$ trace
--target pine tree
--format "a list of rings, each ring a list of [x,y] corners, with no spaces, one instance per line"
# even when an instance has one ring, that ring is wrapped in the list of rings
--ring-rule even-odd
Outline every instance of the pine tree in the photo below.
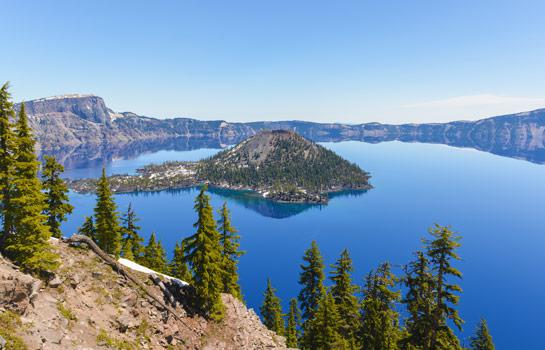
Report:
[[[95,224],[97,245],[103,250],[108,253],[118,257],[120,253],[121,243],[121,239],[120,235],[122,230],[119,224],[117,209],[116,205],[113,199],[106,173],[104,168],[103,168],[101,177],[97,185],[97,201],[95,209]]]
[[[408,318],[405,322],[405,326],[408,334],[407,338],[402,341],[406,349],[410,346],[418,348],[429,349],[431,343],[432,315],[432,311],[435,307],[434,290],[434,282],[433,277],[429,268],[429,262],[426,256],[423,252],[419,251],[415,253],[416,259],[404,268],[405,275],[403,281],[407,291],[405,297],[402,301],[405,305],[408,312]]]
[[[41,185],[38,175],[39,164],[34,153],[35,142],[32,136],[25,110],[24,104],[22,104],[16,124],[16,146],[14,150],[13,176],[12,191],[9,196],[11,215],[11,224],[13,231],[7,237],[7,250],[11,258],[29,271],[36,271],[53,270],[59,265],[58,256],[53,251],[49,241],[51,234],[47,225],[45,225],[46,218],[43,214],[45,207],[45,197],[41,190]]]
[[[121,254],[123,257],[124,258],[128,260],[135,261],[135,256],[134,258],[133,251],[132,242],[133,241],[129,240],[125,242],[122,248]]]
[[[96,231],[92,216],[86,216],[83,225],[79,228],[78,229],[78,234],[84,235],[87,236],[92,239],[95,243],[97,242],[96,237]]]
[[[332,267],[333,269],[330,278],[334,284],[331,288],[331,294],[334,299],[340,316],[339,331],[343,338],[351,344],[351,349],[356,347],[355,331],[358,325],[358,313],[359,309],[358,300],[354,293],[358,290],[358,287],[352,284],[351,272],[353,271],[352,262],[347,249],[342,252],[340,257]]]
[[[302,340],[304,349],[335,350],[349,349],[349,345],[347,341],[343,339],[341,335],[338,331],[338,325],[340,321],[340,317],[333,297],[330,293],[324,292],[320,299],[313,319],[310,320]]]
[[[156,233],[152,232],[148,241],[148,243],[144,249],[144,254],[142,260],[142,264],[151,269],[157,272],[162,273],[167,273],[167,263],[166,254],[164,249],[160,241],[156,240],[155,234]]]
[[[297,348],[298,344],[299,335],[299,331],[298,329],[300,321],[301,316],[300,311],[297,304],[297,300],[295,298],[291,298],[289,306],[289,311],[287,320],[285,336],[286,336],[286,346],[289,348]]]
[[[242,297],[240,286],[238,282],[238,259],[245,253],[239,250],[239,242],[240,236],[236,235],[237,231],[231,224],[230,213],[225,201],[222,207],[219,211],[220,219],[218,222],[218,230],[220,233],[220,243],[222,248],[223,268],[223,276],[222,280],[223,284],[223,292],[231,294],[241,301]]]
[[[398,343],[401,337],[399,326],[399,316],[395,309],[395,303],[400,299],[400,293],[392,290],[395,285],[397,280],[391,272],[389,263],[383,263],[376,271],[369,274],[366,279],[366,283],[363,292],[364,296],[361,307],[361,324],[359,332],[359,340],[362,348],[372,350],[394,350],[398,349]]]
[[[42,184],[46,197],[46,206],[44,213],[47,217],[47,225],[49,226],[52,236],[58,238],[62,237],[60,228],[61,222],[66,221],[66,216],[72,213],[74,207],[69,203],[68,192],[68,188],[64,180],[60,176],[64,171],[64,167],[56,161],[54,157],[48,156],[44,156],[45,164],[42,173]]]
[[[222,280],[223,273],[222,269],[223,261],[221,254],[220,235],[217,231],[217,226],[213,216],[213,210],[209,202],[210,198],[205,192],[207,188],[203,186],[199,194],[196,198],[194,208],[198,215],[198,219],[194,226],[197,230],[195,234],[185,239],[185,246],[186,250],[184,253],[186,260],[191,265],[193,276],[193,285],[196,291],[198,305],[211,319],[219,321],[223,318],[224,310],[224,306],[221,297],[221,293],[223,285]]]
[[[12,216],[12,209],[10,203],[10,194],[12,190],[13,181],[12,176],[14,159],[13,157],[15,137],[13,130],[12,120],[15,116],[13,109],[13,104],[11,101],[11,97],[8,91],[9,84],[5,83],[0,89],[0,219],[3,229],[0,235],[0,249],[4,251],[6,240],[8,235],[13,232],[11,216]]]
[[[489,332],[486,320],[482,319],[481,320],[476,330],[475,335],[471,339],[471,350],[494,350],[495,348],[493,343],[492,338]]]
[[[448,227],[443,227],[437,224],[429,230],[433,238],[432,240],[424,240],[426,247],[426,253],[429,259],[432,273],[434,277],[434,294],[435,298],[434,307],[431,314],[431,324],[432,322],[430,345],[431,349],[457,349],[461,348],[457,338],[447,322],[450,321],[460,330],[463,322],[454,306],[459,302],[459,296],[454,293],[462,292],[460,286],[449,283],[449,278],[462,278],[461,272],[452,266],[452,260],[461,260],[455,251],[460,245],[459,241],[460,237],[455,235]]]
[[[127,251],[127,247],[129,244],[131,248],[131,252],[130,254],[136,262],[138,262],[143,252],[143,248],[142,244],[145,240],[139,235],[138,231],[142,228],[136,224],[139,220],[136,215],[130,202],[127,211],[121,219],[123,224],[122,226],[123,234],[122,240],[123,252],[124,258]]]
[[[170,272],[172,276],[186,282],[191,283],[192,277],[185,259],[184,253],[186,244],[183,240],[180,245],[176,242],[173,255],[173,258],[170,264]]]
[[[324,267],[323,260],[316,241],[312,241],[311,248],[305,251],[303,259],[308,265],[301,265],[302,272],[300,274],[299,282],[303,287],[299,294],[298,298],[301,305],[303,319],[306,320],[312,317],[324,292],[324,288],[323,284],[324,278]]]
[[[275,295],[275,290],[272,286],[270,279],[267,279],[267,287],[264,293],[264,300],[260,310],[263,320],[263,322],[268,329],[273,331],[279,335],[284,335],[284,325],[281,306],[281,302],[279,298]]]

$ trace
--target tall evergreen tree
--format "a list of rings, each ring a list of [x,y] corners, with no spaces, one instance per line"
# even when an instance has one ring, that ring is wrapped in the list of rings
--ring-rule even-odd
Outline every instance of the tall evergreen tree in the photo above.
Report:
[[[476,330],[475,335],[471,339],[471,350],[494,350],[495,348],[492,338],[489,332],[486,320],[482,319],[481,320]]]
[[[183,240],[180,245],[176,242],[173,255],[173,258],[170,264],[170,274],[174,277],[186,282],[191,283],[192,277],[188,266],[184,256],[185,246],[186,243]]]
[[[213,210],[210,204],[210,199],[206,192],[207,187],[203,186],[199,194],[196,198],[194,208],[198,215],[198,219],[194,225],[196,229],[196,233],[184,240],[186,250],[184,253],[186,260],[191,265],[193,276],[193,285],[196,289],[197,301],[202,310],[213,320],[222,320],[224,313],[224,306],[221,299],[223,269],[223,260],[221,254],[220,235],[217,230],[217,225],[213,216]]]
[[[300,265],[302,270],[299,278],[299,282],[303,287],[298,296],[301,307],[303,320],[306,320],[313,317],[313,315],[324,292],[324,288],[323,284],[324,278],[324,267],[323,260],[316,241],[312,241],[311,248],[306,250],[303,259],[307,264]]]
[[[369,274],[366,279],[366,283],[363,292],[364,295],[361,307],[361,323],[359,335],[360,346],[367,350],[396,350],[401,336],[399,326],[399,316],[395,309],[395,303],[400,299],[400,293],[392,290],[395,285],[397,280],[391,272],[389,263],[383,263],[376,271]]]
[[[220,234],[220,242],[222,250],[223,266],[223,276],[222,280],[223,284],[223,292],[231,294],[240,300],[242,300],[242,296],[240,286],[238,282],[238,259],[245,253],[239,249],[240,245],[239,242],[240,236],[236,234],[237,230],[232,226],[231,222],[230,213],[225,201],[223,205],[219,211],[220,219],[218,222],[218,230]]]
[[[333,297],[331,293],[324,292],[320,299],[313,318],[309,320],[307,320],[308,324],[302,339],[302,344],[304,349],[335,350],[349,349],[349,344],[338,331],[338,325],[340,321],[340,317]]]
[[[4,250],[7,237],[13,230],[11,217],[12,213],[12,209],[10,205],[10,194],[12,190],[13,182],[12,176],[13,170],[14,154],[13,156],[15,137],[12,122],[15,116],[13,109],[13,104],[11,101],[11,96],[8,90],[10,84],[6,83],[0,88],[0,219],[3,229],[0,233],[0,249]]]
[[[342,253],[340,257],[332,267],[333,269],[330,278],[334,284],[331,288],[331,294],[334,299],[340,316],[339,331],[343,338],[348,341],[352,348],[356,347],[355,331],[358,325],[359,312],[358,298],[354,295],[359,288],[352,283],[351,273],[353,272],[352,261],[346,248]]]
[[[121,248],[121,229],[119,222],[116,204],[115,204],[106,174],[105,170],[103,167],[102,175],[97,184],[97,202],[94,210],[95,214],[95,224],[97,245],[104,251],[117,257],[119,256]]]
[[[145,266],[151,269],[160,273],[167,273],[167,264],[166,253],[160,241],[156,240],[155,234],[156,233],[152,232],[148,241],[148,243],[144,249],[144,253],[143,257],[141,261]]]
[[[460,245],[459,241],[460,237],[455,235],[453,231],[448,227],[444,227],[437,224],[429,230],[433,238],[432,240],[424,240],[426,247],[426,253],[429,258],[432,273],[434,277],[434,291],[435,301],[431,321],[432,323],[430,349],[456,349],[461,348],[458,340],[448,324],[450,320],[460,331],[463,322],[455,308],[459,301],[459,297],[456,293],[462,292],[461,286],[448,282],[452,278],[456,278],[460,279],[462,276],[461,272],[452,266],[452,260],[461,260],[455,251]]]
[[[92,239],[95,243],[97,242],[96,237],[96,231],[92,216],[86,216],[84,222],[82,226],[78,228],[78,234],[84,235],[87,236]]]
[[[127,211],[121,218],[122,222],[123,237],[122,238],[122,249],[124,253],[124,257],[128,252],[128,247],[130,244],[131,251],[130,255],[132,256],[134,260],[138,262],[142,255],[143,251],[143,245],[144,239],[140,236],[138,231],[142,228],[136,224],[139,220],[136,215],[130,202]]]
[[[270,279],[267,279],[267,285],[266,289],[264,293],[264,300],[260,310],[265,326],[279,335],[284,335],[284,325],[280,299],[276,295],[275,290],[272,286]]]
[[[286,324],[286,330],[285,334],[286,340],[286,346],[289,348],[297,348],[298,346],[299,332],[298,328],[300,322],[301,314],[297,304],[297,298],[291,298],[289,305],[289,311]]]
[[[14,153],[12,192],[9,199],[10,204],[12,233],[7,236],[7,250],[12,258],[27,270],[38,271],[55,269],[59,265],[58,256],[53,252],[49,241],[51,234],[47,225],[45,225],[46,218],[43,214],[45,207],[45,197],[41,190],[41,185],[38,175],[39,164],[34,153],[35,142],[29,126],[24,104],[22,104],[16,124],[16,145]]]
[[[46,206],[44,213],[47,217],[47,224],[53,237],[60,238],[61,234],[60,226],[63,221],[66,221],[66,216],[72,213],[74,207],[69,203],[68,192],[68,188],[65,182],[60,176],[64,171],[64,167],[56,161],[54,157],[48,156],[44,156],[45,164],[42,171],[42,184],[46,197]]]

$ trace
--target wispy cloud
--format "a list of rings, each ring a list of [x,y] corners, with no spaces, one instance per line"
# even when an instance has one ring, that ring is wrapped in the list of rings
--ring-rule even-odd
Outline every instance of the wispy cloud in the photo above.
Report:
[[[545,106],[545,98],[523,97],[501,96],[490,94],[478,94],[476,95],[470,95],[454,97],[443,99],[417,103],[404,105],[403,108],[455,108],[478,107],[489,107],[498,106],[513,107],[534,106],[541,107]]]

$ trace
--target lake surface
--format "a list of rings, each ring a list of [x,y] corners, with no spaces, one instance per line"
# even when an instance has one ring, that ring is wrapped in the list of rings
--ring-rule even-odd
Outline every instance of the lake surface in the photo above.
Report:
[[[545,349],[545,338],[537,336],[542,330],[545,307],[545,280],[542,275],[545,265],[545,166],[468,149],[454,148],[442,145],[393,142],[376,144],[351,141],[323,144],[372,174],[373,190],[361,194],[347,193],[333,197],[327,206],[273,203],[251,195],[230,191],[215,191],[211,193],[213,207],[218,208],[226,200],[232,212],[233,225],[240,231],[242,249],[247,251],[240,261],[241,284],[247,304],[257,310],[269,276],[286,310],[289,298],[297,296],[299,289],[297,282],[303,253],[313,240],[317,240],[327,266],[335,261],[344,248],[348,248],[354,261],[356,283],[361,284],[364,275],[383,261],[390,261],[400,274],[400,266],[410,261],[413,252],[421,247],[420,238],[426,237],[428,228],[434,223],[449,225],[463,237],[459,253],[464,260],[456,264],[464,276],[460,283],[464,290],[459,307],[461,317],[466,321],[461,338],[466,343],[481,316],[488,320],[497,349]],[[175,242],[193,233],[192,225],[196,219],[192,206],[197,189],[117,195],[116,200],[121,212],[131,203],[140,218],[141,234],[147,238],[153,230],[171,253]],[[213,154],[219,150],[202,149],[190,151],[161,151],[126,160],[114,160],[106,164],[108,173],[130,173],[142,165],[170,160],[195,160]],[[85,216],[92,214],[95,196],[72,193],[71,200],[76,209],[63,227],[65,235],[75,232]],[[67,169],[66,177],[99,176],[101,169],[97,167]]]

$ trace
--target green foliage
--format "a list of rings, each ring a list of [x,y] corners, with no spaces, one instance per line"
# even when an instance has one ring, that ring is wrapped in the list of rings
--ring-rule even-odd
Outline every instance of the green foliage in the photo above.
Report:
[[[286,324],[286,330],[285,334],[287,347],[292,348],[297,348],[298,344],[299,334],[298,326],[299,327],[301,317],[301,313],[298,307],[296,298],[291,298],[289,306],[289,311]]]
[[[44,156],[45,164],[42,171],[42,184],[46,197],[46,206],[44,213],[47,217],[47,224],[53,237],[60,238],[61,234],[60,226],[63,221],[66,221],[66,216],[72,213],[74,207],[69,203],[68,192],[68,188],[64,180],[60,176],[64,171],[64,167],[56,161],[54,157],[48,156]]]
[[[87,236],[92,239],[95,243],[97,242],[96,235],[96,229],[94,225],[93,219],[92,215],[87,217],[86,216],[83,225],[79,228],[78,229],[78,234],[81,234]]]
[[[5,350],[27,350],[27,346],[25,345],[23,341],[20,337],[16,336],[16,334],[23,326],[19,316],[11,311],[4,311],[0,313],[0,336],[6,341]]]
[[[97,202],[94,210],[95,216],[95,225],[97,245],[104,251],[117,257],[119,256],[121,247],[121,232],[122,230],[119,224],[117,209],[116,204],[115,204],[104,168],[103,168],[101,177],[97,184]]]
[[[396,350],[401,336],[399,328],[399,316],[395,309],[395,304],[400,298],[400,293],[392,290],[395,285],[397,280],[391,272],[389,263],[383,263],[378,269],[367,276],[365,286],[363,290],[363,300],[361,304],[361,321],[359,335],[360,346],[370,350]]]
[[[488,327],[486,320],[482,319],[481,320],[475,332],[475,335],[471,339],[471,350],[494,350],[495,348],[492,338],[489,332]]]
[[[217,225],[213,216],[213,210],[209,202],[210,198],[205,192],[207,186],[203,186],[199,194],[196,198],[194,207],[198,217],[197,221],[194,225],[197,233],[185,239],[185,249],[184,254],[187,261],[192,269],[193,278],[192,279],[196,292],[198,305],[211,319],[219,321],[223,318],[224,312],[224,306],[221,299],[221,293],[223,285],[222,281],[223,271],[222,269],[223,261],[221,253],[220,236],[217,230]]]
[[[37,271],[54,270],[59,266],[58,256],[52,251],[49,241],[51,234],[47,225],[45,225],[46,218],[43,214],[45,207],[45,197],[41,190],[41,185],[38,175],[39,164],[34,153],[35,142],[32,136],[25,110],[24,104],[22,104],[15,127],[15,148],[13,152],[13,180],[10,188],[8,209],[11,222],[8,225],[8,229],[14,230],[7,235],[6,249],[12,259],[28,271]]]
[[[109,335],[108,332],[103,329],[100,329],[96,339],[98,346],[105,346],[111,349],[118,350],[135,350],[140,348],[139,345],[127,340],[117,339]]]
[[[166,253],[160,241],[156,241],[155,233],[152,232],[148,241],[148,243],[144,249],[144,254],[141,262],[145,266],[155,271],[162,273],[168,273],[167,264]]]
[[[267,279],[267,287],[264,293],[264,300],[260,310],[265,326],[279,335],[284,335],[284,325],[280,299],[276,295],[276,290],[272,286],[270,279]]]
[[[338,331],[338,325],[340,321],[340,317],[333,297],[331,293],[324,292],[319,301],[314,317],[308,321],[302,340],[303,346],[306,349],[333,350],[349,349],[349,344]]]
[[[63,302],[59,300],[57,303],[57,308],[59,312],[63,317],[69,321],[77,321],[77,317],[73,312],[72,310],[66,307],[65,307]]]
[[[170,274],[174,277],[186,282],[191,283],[192,277],[187,263],[184,255],[184,251],[186,250],[185,246],[186,242],[182,241],[180,245],[176,242],[173,255],[173,259],[170,263]]]
[[[323,260],[316,241],[312,241],[311,248],[305,251],[303,259],[307,264],[300,266],[302,270],[299,278],[299,282],[303,287],[299,294],[298,298],[301,305],[303,319],[307,320],[307,319],[312,318],[314,313],[317,308],[318,304],[324,293],[324,288],[323,284],[324,278],[324,267]]]
[[[8,93],[9,84],[5,83],[0,89],[0,221],[3,227],[0,237],[0,249],[4,250],[7,237],[13,230],[12,225],[12,211],[10,203],[10,194],[12,190],[13,182],[13,175],[14,149],[15,135],[13,129],[12,120],[15,116],[13,109],[13,105],[9,91]]]
[[[356,343],[355,334],[358,324],[358,308],[359,310],[358,300],[355,293],[359,287],[353,285],[351,274],[353,270],[352,261],[346,248],[342,253],[340,257],[332,267],[333,269],[330,278],[334,284],[331,288],[331,293],[337,307],[340,317],[340,321],[338,326],[339,332],[345,340],[352,344],[353,349]]]
[[[122,240],[122,253],[125,258],[139,262],[143,253],[143,248],[142,244],[144,240],[139,234],[140,227],[136,224],[139,220],[136,215],[130,202],[127,211],[122,218],[122,231],[123,235]]]
[[[219,211],[220,219],[218,222],[218,230],[220,234],[220,242],[222,250],[223,268],[222,266],[223,274],[222,280],[223,284],[223,292],[231,294],[240,300],[242,300],[242,296],[240,286],[238,282],[238,259],[245,253],[239,249],[240,245],[239,242],[240,236],[236,234],[237,230],[231,225],[230,213],[225,202]]]

